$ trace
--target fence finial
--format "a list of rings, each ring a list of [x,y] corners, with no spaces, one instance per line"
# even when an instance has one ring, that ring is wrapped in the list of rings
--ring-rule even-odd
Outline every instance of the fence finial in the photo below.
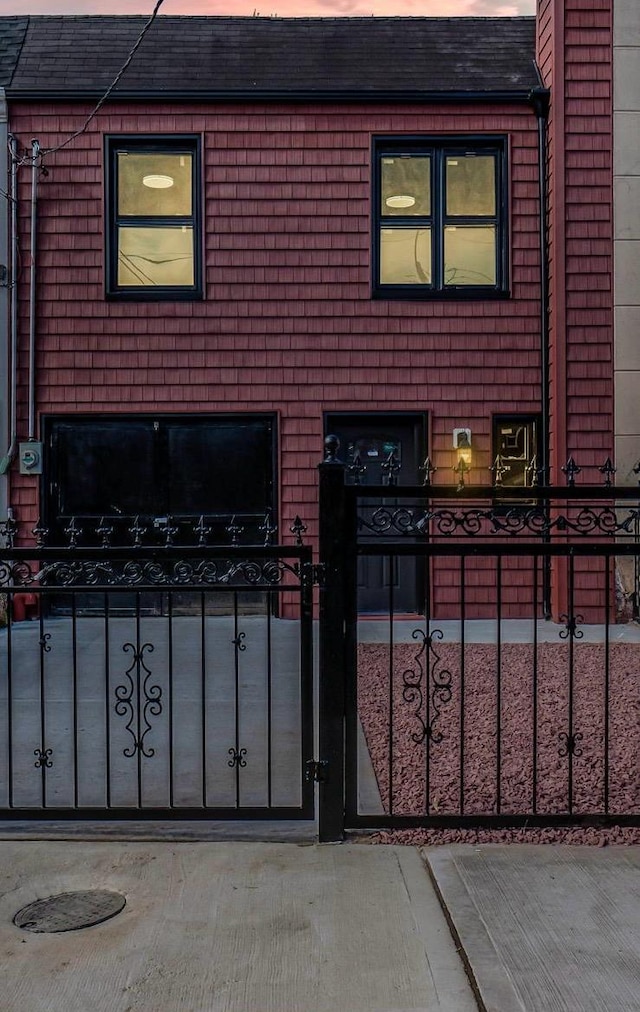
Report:
[[[424,472],[423,486],[431,486],[431,476],[438,470],[432,463],[431,459],[428,455],[418,470]]]
[[[566,476],[568,486],[573,487],[575,484],[575,477],[582,471],[572,456],[569,457],[566,463],[561,469]]]
[[[599,472],[603,475],[605,487],[611,487],[613,477],[616,473],[616,469],[610,457],[607,457],[603,465],[598,468]]]
[[[353,484],[358,485],[361,483],[360,476],[367,472],[366,465],[363,465],[361,460],[360,453],[356,452],[351,463],[347,467],[347,472],[353,476]]]
[[[264,546],[267,547],[273,544],[274,535],[277,533],[277,525],[273,523],[272,513],[270,509],[267,509],[262,523],[258,528],[259,531],[264,534]]]
[[[303,545],[303,535],[307,530],[307,526],[304,524],[299,515],[296,515],[293,522],[290,527],[290,531],[295,537],[295,543],[298,547]]]
[[[324,442],[325,452],[324,463],[341,463],[337,455],[338,450],[340,446],[340,442],[337,436],[333,434],[326,435]]]
[[[387,485],[392,486],[397,485],[397,474],[401,469],[401,464],[396,455],[395,450],[391,450],[391,451],[386,459],[381,465],[381,470],[387,479]]]
[[[489,469],[493,476],[493,480],[494,486],[499,487],[503,485],[503,475],[509,471],[510,469],[508,465],[503,464],[503,457],[498,453],[493,464]]]

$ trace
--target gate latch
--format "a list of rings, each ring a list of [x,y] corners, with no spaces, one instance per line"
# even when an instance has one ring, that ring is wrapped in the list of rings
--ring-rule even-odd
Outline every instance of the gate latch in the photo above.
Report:
[[[326,568],[324,563],[312,564],[313,563],[308,563],[303,566],[302,573],[302,579],[312,586],[324,586]]]
[[[307,782],[324,783],[328,780],[328,762],[323,760],[308,760],[305,765],[305,779]]]

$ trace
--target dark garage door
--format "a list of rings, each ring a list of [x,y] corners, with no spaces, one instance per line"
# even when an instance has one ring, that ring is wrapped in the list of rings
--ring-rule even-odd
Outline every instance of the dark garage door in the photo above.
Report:
[[[54,537],[60,537],[72,516],[78,519],[104,517],[117,529],[125,527],[136,516],[152,521],[169,515],[180,521],[184,538],[198,516],[213,517],[219,515],[224,526],[234,514],[245,529],[243,540],[256,540],[250,524],[261,523],[267,509],[275,516],[274,449],[274,419],[270,416],[205,416],[82,418],[53,418],[48,421],[46,476],[46,520]]]

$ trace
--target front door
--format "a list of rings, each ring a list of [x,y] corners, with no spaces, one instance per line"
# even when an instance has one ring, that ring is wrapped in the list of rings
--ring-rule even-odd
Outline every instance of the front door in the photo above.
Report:
[[[357,468],[348,473],[347,480],[351,483],[357,479],[361,484],[386,485],[390,479],[388,469],[384,466],[392,453],[399,467],[394,476],[399,485],[419,484],[419,468],[425,456],[426,434],[426,418],[420,415],[370,414],[358,415],[342,414],[327,415],[326,432],[337,435],[340,441],[339,457],[349,465],[360,462]],[[394,613],[415,613],[419,611],[420,592],[418,567],[415,558],[392,558],[366,556],[360,558],[358,564],[358,609],[360,613],[380,614],[388,611],[391,600]],[[395,506],[396,501],[392,494],[377,501],[368,499],[367,505]]]

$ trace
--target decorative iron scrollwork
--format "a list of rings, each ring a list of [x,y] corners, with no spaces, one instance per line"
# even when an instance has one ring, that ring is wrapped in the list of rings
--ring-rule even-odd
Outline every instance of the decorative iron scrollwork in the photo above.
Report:
[[[237,651],[246,651],[246,644],[243,642],[246,637],[246,632],[239,632],[237,636],[231,641],[235,647]]]
[[[416,706],[413,715],[419,724],[420,730],[411,734],[412,740],[417,744],[422,744],[425,739],[434,744],[440,744],[443,740],[443,735],[436,725],[441,713],[441,707],[451,701],[453,692],[452,686],[453,676],[447,668],[438,669],[441,659],[434,646],[434,640],[442,640],[443,634],[441,630],[435,629],[428,635],[420,629],[415,629],[412,633],[412,639],[422,639],[421,645],[414,659],[417,669],[405,669],[402,674],[403,686],[403,698],[406,702]],[[430,718],[428,724],[423,717],[424,691],[430,696]],[[426,674],[426,682],[423,693],[423,682]]]
[[[559,638],[566,639],[570,637],[574,639],[582,639],[584,634],[578,627],[584,620],[583,615],[570,616],[566,613],[559,616],[561,622],[565,622],[565,628],[559,632]]]
[[[154,651],[153,643],[145,643],[137,650],[133,643],[128,642],[123,645],[123,652],[132,652],[132,661],[125,674],[128,683],[118,685],[115,689],[116,702],[115,711],[118,716],[129,717],[125,728],[132,737],[132,745],[123,749],[123,754],[129,759],[138,752],[149,759],[155,754],[155,749],[145,747],[145,739],[152,727],[149,717],[162,714],[162,687],[157,684],[150,684],[152,673],[145,663],[144,659],[145,653]],[[137,718],[138,732],[133,728]],[[138,706],[142,706],[142,711],[138,712]],[[135,679],[132,675],[135,669]]]
[[[247,763],[245,757],[247,754],[247,749],[245,748],[238,750],[234,748],[230,748],[227,753],[232,757],[228,762],[228,766],[232,768],[237,767],[242,768],[246,767]]]
[[[583,753],[582,748],[577,744],[583,740],[583,735],[581,732],[571,733],[563,732],[558,735],[558,739],[561,745],[558,751],[559,758],[565,758],[571,755],[577,757],[581,757]]]
[[[90,559],[64,558],[38,566],[29,562],[0,562],[0,586],[23,587],[36,583],[51,586],[95,586],[132,588],[141,585],[162,586],[214,586],[236,582],[252,586],[276,586],[289,577],[299,581],[299,575],[294,564],[279,558],[234,560],[221,558],[217,560],[168,558],[117,560],[96,557]]]
[[[421,535],[428,532],[433,536],[459,535],[477,537],[513,536],[525,534],[537,537],[572,534],[583,536],[610,536],[634,534],[634,526],[640,519],[640,510],[636,508],[614,508],[610,506],[582,506],[571,512],[553,515],[542,505],[505,506],[501,504],[498,508],[436,507],[429,508],[404,506],[392,507],[384,506],[374,507],[360,506],[357,522],[358,530],[367,536]]]
[[[44,749],[36,748],[33,753],[37,758],[34,764],[35,768],[52,768],[53,764],[51,758],[53,751],[51,748],[43,750]]]
[[[52,634],[47,632],[42,635],[38,641],[41,648],[44,653],[50,652],[52,648],[48,641],[51,639]]]

